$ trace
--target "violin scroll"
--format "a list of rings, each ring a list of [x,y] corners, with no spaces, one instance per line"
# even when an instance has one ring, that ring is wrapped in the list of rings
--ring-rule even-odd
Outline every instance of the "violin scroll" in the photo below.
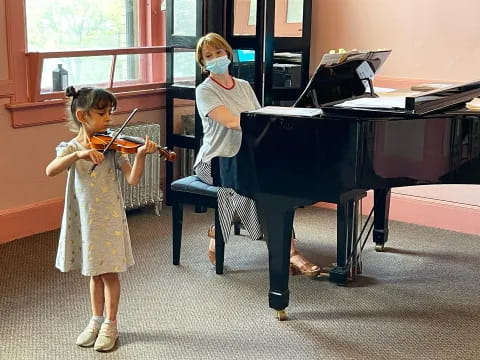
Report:
[[[165,147],[157,146],[158,151],[160,152],[162,156],[164,156],[166,160],[172,162],[176,160],[176,153],[173,151],[172,151]]]

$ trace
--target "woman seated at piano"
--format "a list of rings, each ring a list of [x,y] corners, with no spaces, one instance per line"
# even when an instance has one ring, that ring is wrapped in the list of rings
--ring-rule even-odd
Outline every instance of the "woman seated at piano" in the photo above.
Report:
[[[240,149],[241,141],[240,112],[261,108],[253,90],[247,81],[232,77],[229,72],[229,64],[231,63],[233,50],[223,37],[215,33],[209,33],[199,40],[196,47],[196,60],[203,70],[210,75],[196,88],[196,105],[202,121],[204,135],[202,144],[194,164],[194,172],[204,183],[213,184],[211,172],[211,160],[215,157],[234,157]],[[222,235],[226,243],[230,234],[233,219],[237,214],[252,239],[257,240],[263,237],[257,213],[255,202],[251,199],[237,194],[233,189],[220,187],[218,191],[218,206]],[[312,263],[297,251],[295,244],[295,239],[292,233],[290,256],[290,264],[293,270],[302,274],[313,277],[320,273],[320,267]],[[215,231],[219,230],[211,225],[208,231],[210,242],[208,250],[209,261],[215,264]]]

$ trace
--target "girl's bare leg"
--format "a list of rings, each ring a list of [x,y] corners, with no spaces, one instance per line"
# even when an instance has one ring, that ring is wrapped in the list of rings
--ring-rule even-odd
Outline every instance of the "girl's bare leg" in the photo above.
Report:
[[[107,273],[101,275],[103,282],[104,286],[106,318],[107,320],[116,321],[118,309],[120,294],[120,282],[118,273]]]
[[[96,276],[92,276],[90,279],[90,294],[92,314],[95,316],[103,316],[105,300],[104,295],[104,284],[100,275]]]
[[[82,333],[77,337],[76,344],[83,347],[88,347],[93,346],[97,338],[99,331],[101,325],[103,320],[104,302],[104,284],[101,275],[97,276],[91,276],[89,284],[91,307],[92,313],[93,315],[88,325]]]

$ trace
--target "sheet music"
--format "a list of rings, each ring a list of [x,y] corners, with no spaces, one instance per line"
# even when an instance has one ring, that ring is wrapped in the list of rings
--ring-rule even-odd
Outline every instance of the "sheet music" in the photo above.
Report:
[[[272,106],[268,106],[249,112],[254,113],[274,115],[278,115],[299,116],[307,116],[312,117],[317,115],[322,114],[322,110],[317,108],[304,108],[292,107]]]
[[[480,98],[476,97],[478,98],[473,98],[471,101],[466,103],[466,108],[472,111],[480,111]]]
[[[364,79],[369,79],[373,78],[374,74],[374,73],[367,61],[363,61],[355,70],[358,75],[359,79],[363,80]]]
[[[344,61],[345,59],[348,55],[348,53],[326,53],[328,54],[324,54],[319,65],[331,65],[338,64]]]
[[[374,87],[374,91],[376,94],[383,93],[387,93],[396,91],[396,89],[392,88],[379,87],[375,86]]]
[[[377,71],[384,62],[391,52],[391,50],[383,50],[363,51],[351,50],[353,51],[334,53],[328,53],[324,54],[319,65],[332,65],[339,64],[346,61],[355,60],[368,60],[375,64],[375,70]]]
[[[405,96],[386,96],[384,97],[367,97],[350,100],[335,105],[333,106],[339,107],[362,108],[373,108],[396,109],[405,109]]]

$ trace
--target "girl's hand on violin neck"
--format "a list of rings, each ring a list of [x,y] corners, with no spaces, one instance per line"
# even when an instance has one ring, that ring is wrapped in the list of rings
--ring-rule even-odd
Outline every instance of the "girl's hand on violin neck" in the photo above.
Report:
[[[93,163],[98,165],[102,163],[104,159],[104,154],[96,150],[92,149],[88,150],[78,151],[78,158],[90,161]]]
[[[149,139],[149,136],[146,136],[145,139],[145,144],[139,147],[137,151],[137,155],[144,155],[154,153],[158,150],[157,149],[158,145],[154,142]]]

